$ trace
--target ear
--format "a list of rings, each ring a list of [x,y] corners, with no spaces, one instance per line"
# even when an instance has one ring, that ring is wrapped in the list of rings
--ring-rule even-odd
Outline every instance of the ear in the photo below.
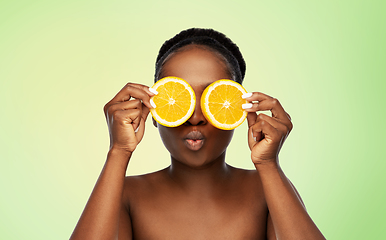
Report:
[[[158,128],[158,125],[156,124],[158,124],[152,116],[153,125],[157,128]]]

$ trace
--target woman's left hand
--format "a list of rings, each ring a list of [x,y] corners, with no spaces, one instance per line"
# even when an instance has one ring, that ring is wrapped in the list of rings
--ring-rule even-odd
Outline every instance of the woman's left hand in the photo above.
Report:
[[[248,143],[251,150],[251,157],[254,164],[278,163],[278,154],[283,144],[293,127],[290,116],[285,111],[278,100],[260,92],[253,92],[251,97],[244,98],[252,103],[252,107],[245,109],[248,113],[247,117],[248,125]],[[271,111],[272,117],[262,113],[258,114],[255,111],[265,111],[267,110]]]

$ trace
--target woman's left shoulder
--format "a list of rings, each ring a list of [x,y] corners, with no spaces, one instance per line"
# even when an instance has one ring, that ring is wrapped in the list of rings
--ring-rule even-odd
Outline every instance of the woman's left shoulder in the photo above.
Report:
[[[256,170],[231,167],[233,174],[233,189],[238,189],[234,191],[239,194],[247,205],[252,209],[253,207],[258,212],[264,211],[267,207],[262,184],[259,173]]]
[[[260,176],[257,170],[255,169],[246,169],[234,167],[229,165],[230,168],[233,173],[234,179],[236,179],[238,183],[249,188],[255,186],[260,188],[261,186],[261,181]]]

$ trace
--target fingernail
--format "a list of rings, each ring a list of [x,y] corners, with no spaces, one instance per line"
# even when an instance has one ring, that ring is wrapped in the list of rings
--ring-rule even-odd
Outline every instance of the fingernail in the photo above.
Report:
[[[139,125],[135,130],[135,132],[138,132],[139,128]]]
[[[150,99],[150,103],[153,108],[156,108],[156,104],[154,103],[153,99]]]
[[[158,94],[158,91],[152,88],[149,88],[149,91],[156,95]]]
[[[256,143],[256,136],[255,138],[252,131],[251,133],[252,137]]]
[[[242,104],[242,109],[247,109],[252,108],[253,104],[251,103],[245,103],[247,104]]]
[[[252,93],[246,93],[242,95],[243,100],[244,99],[252,96]]]

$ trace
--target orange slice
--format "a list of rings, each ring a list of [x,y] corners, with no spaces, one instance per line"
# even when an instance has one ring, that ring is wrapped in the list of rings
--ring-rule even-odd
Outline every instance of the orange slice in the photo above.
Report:
[[[182,124],[190,118],[194,111],[196,102],[196,98],[193,90],[189,84],[184,80],[180,78],[176,77],[165,77],[156,82],[152,87],[154,89],[159,93],[150,99],[157,107],[150,109],[151,114],[156,121],[162,125],[169,127],[176,127]]]
[[[248,113],[242,109],[242,105],[249,102],[242,98],[243,94],[248,93],[241,85],[234,81],[225,79],[220,80],[216,81],[207,87],[204,91],[201,97],[201,108],[205,116],[210,123],[214,126],[221,129],[226,130],[230,130],[235,128],[242,124],[246,117]]]

